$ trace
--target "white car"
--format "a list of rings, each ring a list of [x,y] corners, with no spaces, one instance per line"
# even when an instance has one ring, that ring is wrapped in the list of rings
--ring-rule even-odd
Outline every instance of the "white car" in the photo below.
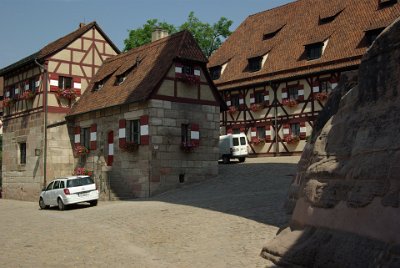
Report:
[[[50,182],[48,186],[41,192],[39,201],[39,205],[41,209],[45,209],[51,206],[58,206],[59,210],[64,210],[67,205],[85,202],[89,202],[91,206],[96,206],[99,198],[99,193],[94,182],[92,178],[88,176],[70,176],[72,177],[60,178],[56,179]]]

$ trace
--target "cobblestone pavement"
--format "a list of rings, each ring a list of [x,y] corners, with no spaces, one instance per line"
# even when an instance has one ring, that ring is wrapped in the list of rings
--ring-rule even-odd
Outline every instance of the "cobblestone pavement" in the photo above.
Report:
[[[246,163],[223,165],[219,165],[220,173],[219,177],[194,185],[189,185],[148,200],[102,202],[96,207],[80,205],[61,212],[56,209],[40,210],[37,203],[0,199],[0,267],[149,267],[153,268],[162,267],[268,267],[272,265],[259,256],[262,246],[275,235],[279,227],[287,223],[287,217],[283,211],[282,204],[292,177],[295,171],[299,157],[282,157],[278,158],[267,158],[247,159]]]

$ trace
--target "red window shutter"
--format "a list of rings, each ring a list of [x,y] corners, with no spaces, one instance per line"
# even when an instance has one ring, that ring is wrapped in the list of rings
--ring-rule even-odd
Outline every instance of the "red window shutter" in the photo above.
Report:
[[[50,86],[50,91],[58,91],[59,89],[59,76],[56,74],[51,74],[53,73],[49,74]]]
[[[148,115],[144,115],[140,117],[140,144],[143,145],[149,145],[149,117]]]
[[[288,99],[289,95],[288,97],[288,92],[287,88],[282,88],[282,97],[281,95],[282,99],[282,100],[287,99]]]
[[[73,84],[72,86],[76,94],[79,96],[81,95],[81,78],[79,77],[73,77]]]
[[[192,123],[191,126],[191,142],[193,146],[198,147],[200,144],[200,136],[199,125],[197,124]]]
[[[290,124],[284,124],[283,127],[283,137],[285,138],[289,136],[290,134]]]
[[[108,149],[107,162],[107,166],[112,166],[113,162],[114,150],[114,135],[113,131],[110,131],[108,134],[107,139]]]
[[[256,142],[258,140],[257,133],[257,129],[256,127],[252,127],[251,130],[251,140],[252,142]]]
[[[119,140],[119,147],[121,148],[125,148],[126,144],[126,120],[124,119],[120,119],[119,122],[119,130],[118,134]]]
[[[270,142],[272,139],[271,127],[270,125],[266,125],[265,128],[265,138],[267,142]]]
[[[254,95],[252,92],[250,95],[250,104],[256,103],[255,102]]]
[[[233,134],[233,129],[229,128],[231,129],[227,129],[227,134]]]
[[[240,133],[245,133],[246,131],[244,127],[241,127],[240,129]]]
[[[97,144],[97,124],[92,124],[90,130],[90,150],[96,150]]]
[[[306,131],[306,122],[302,121],[304,122],[300,122],[300,139],[306,139],[307,132]]]
[[[77,126],[76,126],[74,130],[74,142],[75,146],[77,146],[81,144],[80,138],[81,132],[81,127]]]
[[[270,100],[269,97],[270,99],[269,92],[269,91],[265,91],[264,94],[264,103],[265,105],[269,105],[270,104]]]

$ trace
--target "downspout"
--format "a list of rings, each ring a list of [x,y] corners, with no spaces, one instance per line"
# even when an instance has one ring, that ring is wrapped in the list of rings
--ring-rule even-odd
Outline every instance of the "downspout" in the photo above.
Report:
[[[42,66],[35,58],[35,63],[39,66],[42,73],[44,73],[44,92],[43,96],[44,114],[44,134],[43,155],[43,167],[44,171],[43,176],[43,187],[46,187],[47,183],[47,136],[48,116],[48,100],[47,96],[48,92],[48,72],[46,64]]]

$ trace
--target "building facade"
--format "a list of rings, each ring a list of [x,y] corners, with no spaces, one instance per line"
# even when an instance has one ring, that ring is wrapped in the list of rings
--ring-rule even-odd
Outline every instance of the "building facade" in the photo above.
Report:
[[[2,172],[3,178],[2,185],[4,197],[23,200],[36,200],[40,191],[51,178],[63,175],[71,175],[73,171],[71,167],[74,162],[65,116],[90,82],[93,76],[106,59],[119,53],[119,51],[95,22],[86,25],[80,24],[77,30],[47,45],[37,52],[7,67],[0,70],[0,76],[4,77],[3,122],[3,155]]]
[[[75,170],[85,174],[93,174],[99,184],[103,199],[147,197],[177,187],[182,184],[200,181],[218,175],[218,147],[220,106],[223,102],[213,84],[206,67],[207,60],[188,31],[185,31],[163,38],[110,59],[104,63],[82,97],[72,109],[67,118],[75,150]]]
[[[247,134],[253,155],[282,155],[301,154],[308,138],[311,134],[316,117],[323,108],[330,92],[337,86],[343,73],[356,74],[362,57],[379,33],[400,15],[400,3],[396,0],[382,1],[335,0],[331,1],[317,0],[300,0],[289,4],[249,16],[211,57],[208,66],[213,80],[229,109],[221,113],[221,133],[234,133],[243,132]]]

